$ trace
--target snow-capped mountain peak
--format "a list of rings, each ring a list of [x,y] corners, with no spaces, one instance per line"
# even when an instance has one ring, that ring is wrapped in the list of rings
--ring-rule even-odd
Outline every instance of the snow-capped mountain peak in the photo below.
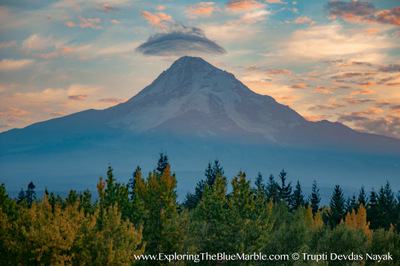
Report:
[[[275,142],[274,133],[288,127],[293,127],[304,122],[303,118],[290,108],[277,103],[273,98],[257,94],[253,92],[231,74],[215,67],[200,58],[185,56],[174,62],[170,68],[162,73],[154,82],[124,104],[114,108],[124,113],[113,123],[117,125],[125,125],[135,132],[158,131],[163,132],[188,133],[200,136],[244,136],[249,134],[258,136]]]

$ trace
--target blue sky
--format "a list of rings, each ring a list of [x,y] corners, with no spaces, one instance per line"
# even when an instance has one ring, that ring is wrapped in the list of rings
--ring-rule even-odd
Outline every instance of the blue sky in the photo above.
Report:
[[[0,1],[0,132],[14,128],[92,108],[103,109],[127,100],[149,84],[175,60],[184,55],[200,56],[217,67],[231,72],[248,87],[258,93],[273,96],[278,102],[290,106],[306,118],[313,121],[325,119],[341,122],[357,130],[400,138],[400,6],[398,1],[390,0],[378,1],[266,0],[201,2],[197,1],[143,1],[135,0],[93,1],[70,0],[50,1],[18,1]]]

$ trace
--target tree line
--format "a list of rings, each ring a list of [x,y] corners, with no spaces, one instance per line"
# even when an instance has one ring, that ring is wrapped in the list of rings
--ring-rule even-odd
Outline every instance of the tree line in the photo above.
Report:
[[[228,184],[223,168],[217,160],[205,167],[205,177],[196,186],[193,193],[188,193],[183,203],[178,203],[176,191],[177,185],[176,177],[171,171],[167,155],[161,154],[156,168],[144,178],[140,167],[136,168],[128,184],[119,183],[114,176],[112,167],[108,168],[106,179],[100,178],[97,187],[98,199],[94,201],[89,190],[78,192],[72,189],[64,199],[46,189],[43,199],[36,199],[34,183],[30,183],[26,191],[22,190],[17,199],[10,199],[3,183],[0,187],[0,255],[2,264],[23,265],[74,264],[83,265],[140,263],[154,265],[154,261],[137,261],[137,255],[147,254],[151,255],[179,253],[183,254],[216,253],[224,252],[228,254],[261,252],[265,254],[289,254],[293,252],[315,254],[334,252],[338,254],[391,253],[395,261],[382,262],[392,266],[400,260],[400,193],[396,197],[388,182],[377,191],[372,190],[368,196],[362,186],[357,197],[345,198],[340,185],[335,186],[328,206],[321,206],[317,181],[313,183],[311,196],[305,198],[299,180],[294,187],[287,179],[288,173],[282,169],[277,179],[271,174],[266,182],[259,172],[253,186],[244,172],[239,172],[230,182],[231,192],[227,194]],[[275,265],[293,265],[293,261],[278,261]],[[330,261],[332,265],[343,265],[343,261]],[[202,264],[215,265],[210,260]],[[252,265],[258,262],[247,262]]]

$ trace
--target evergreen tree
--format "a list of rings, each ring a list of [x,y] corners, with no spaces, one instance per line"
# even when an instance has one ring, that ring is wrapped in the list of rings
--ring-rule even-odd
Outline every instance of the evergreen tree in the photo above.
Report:
[[[312,192],[309,198],[310,205],[312,209],[312,213],[315,214],[319,209],[319,204],[321,200],[319,193],[319,189],[317,187],[317,183],[314,179],[312,187]]]
[[[255,196],[255,191],[250,189],[250,181],[246,181],[246,174],[240,171],[239,173],[231,182],[233,192],[230,195],[228,202],[229,206],[229,213],[230,217],[229,221],[228,236],[225,240],[227,250],[231,252],[247,253],[248,254],[262,249],[267,243],[268,237],[268,233],[272,228],[272,224],[269,220],[272,208],[272,205],[266,204],[265,199],[261,194]]]
[[[351,214],[352,210],[356,210],[357,208],[357,203],[355,194],[353,194],[352,198],[348,198],[346,201],[346,212]]]
[[[179,222],[177,208],[178,206],[176,202],[177,196],[175,189],[177,185],[175,174],[171,174],[169,165],[159,175],[157,170],[152,172],[146,180],[140,179],[138,174],[136,179],[135,192],[135,200],[137,209],[144,209],[142,217],[143,229],[143,238],[146,243],[145,251],[149,254],[157,254],[162,252],[166,254],[171,254],[179,249],[183,237],[182,232],[179,227]]]
[[[226,196],[226,179],[219,172],[216,177],[215,182],[211,189],[207,184],[204,188],[204,191],[202,199],[195,210],[195,220],[199,222],[200,229],[196,231],[199,251],[202,252],[217,253],[226,248],[226,240],[228,240],[230,219],[229,212],[227,207],[228,203]]]
[[[133,178],[129,179],[129,183],[128,183],[130,191],[129,193],[130,195],[130,200],[133,201],[134,197],[135,183],[136,185],[135,179],[139,171],[140,173],[141,169],[138,165],[137,167],[134,172],[133,171],[132,177]]]
[[[167,154],[161,153],[160,152],[160,157],[158,161],[157,169],[156,169],[158,174],[161,175],[166,168],[169,164],[168,158]]]
[[[333,194],[330,201],[330,210],[324,215],[324,219],[332,228],[339,224],[344,217],[345,213],[345,201],[344,196],[342,190],[339,185],[336,185],[334,189]]]
[[[381,187],[379,192],[377,206],[378,210],[379,224],[378,226],[387,230],[392,226],[390,225],[395,225],[398,221],[398,216],[396,212],[396,200],[394,194],[392,190],[389,182],[387,182],[386,185]]]
[[[113,174],[113,170],[111,166],[109,166],[108,169],[107,174],[106,185],[104,193],[104,207],[107,208],[112,206],[116,203],[117,197],[117,192],[116,179],[115,179]]]
[[[286,185],[286,177],[287,173],[283,168],[279,175],[280,181],[281,179],[281,183],[280,187],[278,184],[278,196],[280,200],[282,200],[286,201],[289,206],[291,203],[291,195],[292,191],[291,182],[288,182],[290,183]]]
[[[301,206],[304,206],[305,204],[304,195],[303,197],[301,186],[299,181],[297,181],[295,189],[293,193],[292,200],[291,199],[292,204],[292,208],[296,210],[297,209]]]
[[[200,201],[201,201],[205,186],[208,185],[211,189],[213,185],[214,185],[216,177],[219,174],[223,176],[224,172],[223,167],[220,165],[218,160],[216,160],[215,159],[213,167],[210,162],[209,162],[207,167],[205,171],[205,179],[199,181],[196,186],[195,188],[195,192],[194,194],[190,193],[187,194],[185,200],[183,204],[184,207],[188,209],[194,209]]]
[[[378,229],[380,225],[379,223],[380,217],[379,219],[378,201],[378,197],[373,188],[370,195],[370,199],[367,205],[367,219],[369,223],[370,221],[370,228],[376,230],[374,229]]]
[[[367,199],[368,201],[365,191],[364,186],[362,186],[359,192],[359,195],[357,201],[357,210],[360,205],[367,206]]]
[[[21,191],[20,191],[18,196],[17,199],[17,204],[22,204],[26,198],[26,196],[24,191],[21,187]]]
[[[272,173],[269,177],[268,184],[267,182],[266,189],[266,196],[268,201],[272,200],[274,202],[278,202],[279,200],[279,193],[278,188],[279,190],[279,186],[277,183],[274,179],[274,175],[273,177]]]
[[[35,186],[32,181],[28,184],[28,187],[26,191],[25,196],[27,200],[27,203],[29,208],[31,207],[34,200],[36,200],[36,194],[34,190],[35,188]]]
[[[255,182],[255,190],[259,189],[260,188],[263,193],[265,192],[266,188],[265,184],[264,183],[262,174],[259,171],[256,179]]]

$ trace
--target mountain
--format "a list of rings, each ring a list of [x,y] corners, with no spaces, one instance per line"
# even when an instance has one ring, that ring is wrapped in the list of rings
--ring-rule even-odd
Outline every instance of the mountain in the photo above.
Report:
[[[31,180],[41,185],[61,189],[68,186],[78,188],[95,184],[99,176],[104,174],[106,168],[110,163],[126,182],[138,164],[144,169],[151,170],[155,165],[159,152],[168,152],[173,169],[183,175],[180,184],[187,189],[192,190],[208,162],[218,158],[229,174],[233,175],[241,169],[253,175],[260,170],[265,176],[285,168],[296,178],[311,183],[313,179],[328,186],[342,180],[341,185],[356,186],[361,183],[367,186],[377,186],[388,180],[396,187],[400,187],[400,140],[376,135],[357,132],[339,123],[332,123],[328,121],[310,122],[290,108],[276,102],[272,97],[258,94],[250,90],[230,73],[216,68],[202,59],[194,57],[182,57],[175,62],[146,88],[126,102],[104,110],[89,110],[31,125],[23,129],[14,129],[0,134],[0,181],[18,190]]]

